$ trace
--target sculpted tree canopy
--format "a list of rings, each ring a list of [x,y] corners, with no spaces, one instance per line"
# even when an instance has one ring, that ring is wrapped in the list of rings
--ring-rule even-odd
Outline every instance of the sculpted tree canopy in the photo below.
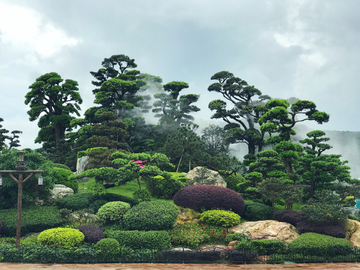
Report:
[[[183,95],[179,97],[179,93],[184,89],[190,87],[187,83],[180,81],[173,81],[168,83],[163,86],[166,92],[170,92],[169,94],[163,93],[159,93],[154,95],[156,100],[153,104],[154,108],[151,110],[155,113],[155,117],[160,117],[160,124],[185,123],[191,123],[195,118],[189,114],[201,110],[196,106],[192,104],[199,100],[199,95],[191,94]]]
[[[145,101],[149,99],[149,97],[140,95],[138,93],[143,86],[147,83],[139,78],[140,71],[136,70],[129,70],[137,67],[134,60],[125,55],[121,54],[119,55],[114,55],[109,58],[105,58],[102,64],[103,68],[101,68],[96,72],[89,72],[97,79],[91,83],[97,87],[92,91],[95,95],[95,99],[94,103],[99,104],[103,108],[114,109],[117,115],[122,119],[129,116],[132,109],[142,107],[142,112],[147,112],[149,108]]]
[[[270,97],[266,95],[262,95],[262,92],[253,86],[248,85],[246,81],[234,76],[233,74],[227,71],[222,71],[215,74],[210,79],[219,81],[208,86],[208,91],[212,92],[213,91],[222,94],[223,98],[233,104],[233,108],[227,110],[227,102],[223,100],[214,100],[209,103],[209,109],[213,111],[212,119],[222,119],[228,124],[224,127],[227,132],[228,143],[244,143],[248,145],[248,154],[255,154],[256,150],[261,151],[263,146],[264,134],[256,124],[257,120],[265,113],[267,109],[263,103],[266,100],[270,99]]]
[[[33,121],[39,119],[38,124],[40,129],[38,136],[35,140],[35,143],[44,143],[44,148],[49,149],[53,147],[59,147],[59,145],[64,138],[65,132],[71,130],[70,122],[74,117],[71,115],[75,114],[79,116],[80,104],[83,102],[79,93],[78,84],[76,81],[68,79],[64,81],[59,74],[52,72],[43,75],[36,79],[35,83],[28,87],[31,89],[25,96],[25,104],[30,106],[30,110],[26,113],[30,116],[28,120]]]
[[[6,146],[5,140],[9,138],[9,137],[10,136],[6,135],[9,131],[4,128],[3,127],[0,123],[0,150],[1,152],[2,148]],[[0,122],[3,122],[4,121],[3,118],[0,118]]]
[[[264,115],[260,117],[258,121],[261,126],[260,128],[262,132],[267,132],[272,136],[266,140],[266,144],[275,144],[281,141],[289,141],[292,135],[297,134],[293,128],[297,123],[307,121],[315,121],[320,124],[325,123],[329,121],[329,114],[322,112],[318,111],[314,102],[305,100],[299,100],[295,102],[290,106],[290,104],[287,100],[279,99],[272,99],[267,102],[266,107],[268,110]],[[273,136],[274,132],[277,135]]]

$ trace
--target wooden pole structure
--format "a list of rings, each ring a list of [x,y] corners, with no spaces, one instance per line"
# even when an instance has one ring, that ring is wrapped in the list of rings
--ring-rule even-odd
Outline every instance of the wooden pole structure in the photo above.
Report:
[[[26,161],[23,161],[23,157],[25,152],[19,151],[19,154],[20,160],[15,162],[18,170],[0,170],[0,173],[5,173],[14,181],[18,184],[18,188],[17,209],[17,217],[16,238],[16,248],[19,249],[20,247],[21,225],[22,200],[22,191],[23,183],[24,183],[37,173],[43,173],[43,170],[25,170],[27,163]],[[30,175],[23,180],[23,177],[24,173],[30,173]],[[13,173],[18,173],[19,175],[19,179],[16,179],[16,177],[14,177]]]

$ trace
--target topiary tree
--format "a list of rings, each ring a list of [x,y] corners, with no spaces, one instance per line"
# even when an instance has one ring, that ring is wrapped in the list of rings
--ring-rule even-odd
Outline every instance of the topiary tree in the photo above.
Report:
[[[106,222],[113,221],[121,220],[127,211],[131,208],[129,204],[124,202],[118,201],[114,201],[116,202],[109,202],[100,207],[100,208],[97,213],[97,216],[102,220]]]
[[[244,212],[245,208],[244,200],[241,195],[230,189],[222,187],[210,185],[194,185],[192,186],[188,186],[181,190],[176,193],[174,197],[174,202],[176,205],[200,211],[216,209],[229,210],[234,212],[240,215]]]

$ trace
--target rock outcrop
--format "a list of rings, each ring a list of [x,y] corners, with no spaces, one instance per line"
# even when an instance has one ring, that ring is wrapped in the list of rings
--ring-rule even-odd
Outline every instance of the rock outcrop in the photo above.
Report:
[[[77,159],[76,170],[75,174],[78,174],[76,175],[83,173],[85,170],[86,165],[89,163],[89,156],[84,156],[82,157]]]
[[[200,221],[200,216],[202,215],[198,212],[192,209],[188,208],[178,207],[180,211],[180,212],[176,220],[176,223],[179,224],[195,223]]]
[[[186,176],[190,181],[194,181],[195,179],[194,185],[205,184],[211,183],[213,185],[224,187],[226,188],[227,186],[226,182],[224,180],[220,175],[218,172],[202,167],[199,166],[197,167],[187,173]],[[200,179],[197,181],[195,180]]]
[[[70,188],[64,185],[60,184],[55,184],[55,187],[52,189],[50,191],[49,203],[51,204],[57,200],[58,199],[65,197],[69,195],[73,195],[74,193],[74,191]]]
[[[294,226],[288,223],[271,220],[262,220],[264,221],[248,222],[242,223],[236,226],[229,229],[230,232],[241,233],[250,236],[254,240],[266,239],[269,240],[279,240],[284,242],[289,243],[299,236]]]
[[[346,225],[347,232],[346,233],[346,239],[350,241],[353,246],[355,246],[360,247],[360,222],[355,220],[349,219],[348,218]]]

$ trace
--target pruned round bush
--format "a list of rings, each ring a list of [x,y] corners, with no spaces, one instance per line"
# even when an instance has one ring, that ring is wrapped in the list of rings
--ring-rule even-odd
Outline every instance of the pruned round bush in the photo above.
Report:
[[[230,189],[222,187],[211,185],[191,185],[193,186],[188,186],[181,190],[176,193],[174,197],[174,203],[179,206],[193,209],[199,211],[218,209],[224,210],[228,210],[232,211],[237,214],[241,215],[245,209],[245,205],[244,200],[241,195]]]
[[[79,246],[84,240],[84,234],[78,230],[77,229],[65,228],[52,228],[54,229],[49,229],[44,231],[39,234],[38,239],[39,243],[45,245],[59,247],[72,247]]]
[[[77,193],[79,194],[70,195],[59,199],[55,201],[55,205],[60,209],[64,209],[64,208],[75,211],[78,210],[84,209],[89,207],[91,201],[94,195],[90,193]]]
[[[62,184],[72,189],[73,189],[74,193],[77,193],[78,191],[78,182],[76,178],[72,177],[74,174],[71,170],[63,169],[65,168],[54,167],[55,172],[54,175],[55,184]]]
[[[125,213],[131,208],[130,204],[124,202],[118,201],[114,201],[116,202],[109,202],[100,207],[100,208],[97,213],[97,216],[102,220],[106,222],[111,221],[121,220]]]
[[[225,227],[231,227],[240,224],[240,216],[237,214],[231,211],[221,210],[209,210],[202,213],[200,219],[201,222],[214,225]]]
[[[300,235],[301,234],[311,232],[330,236],[338,238],[345,238],[346,236],[346,230],[345,226],[341,223],[339,222],[335,222],[332,224],[326,224],[328,223],[322,224],[314,224],[309,221],[305,219],[301,219],[303,220],[298,221],[296,227]]]
[[[351,255],[353,251],[351,243],[347,240],[319,234],[315,233],[304,233],[288,244],[288,250],[290,254],[302,254],[306,256],[320,256],[324,257],[326,256]]]
[[[76,229],[77,229],[84,234],[84,242],[93,244],[98,242],[99,241],[104,238],[104,234],[102,229],[94,225],[81,225],[76,227]]]
[[[106,252],[114,253],[115,252],[119,249],[120,245],[118,241],[116,239],[110,238],[104,238],[96,243],[94,247],[98,250],[100,250],[105,253]]]
[[[148,190],[144,189],[140,190],[139,190],[133,193],[133,198],[138,200],[140,202],[147,201],[151,201],[151,194]]]
[[[143,230],[147,231],[154,230],[169,230],[172,228],[179,213],[179,209],[172,203],[164,201],[152,201],[150,202],[142,202],[135,206],[130,209],[123,217],[123,225],[125,229],[130,230]]]
[[[242,219],[243,218],[248,221],[269,220],[273,219],[273,215],[274,209],[270,206],[261,203],[255,202],[249,200],[245,200],[245,211],[242,215]]]

